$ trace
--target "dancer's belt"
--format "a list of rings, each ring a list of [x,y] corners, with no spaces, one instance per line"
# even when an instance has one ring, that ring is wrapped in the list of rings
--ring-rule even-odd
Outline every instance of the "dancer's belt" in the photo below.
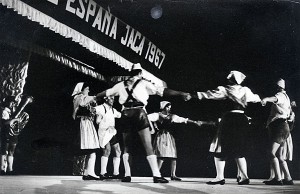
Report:
[[[139,108],[143,108],[144,106],[145,105],[141,102],[134,101],[136,102],[127,102],[123,104],[124,108],[126,109]]]

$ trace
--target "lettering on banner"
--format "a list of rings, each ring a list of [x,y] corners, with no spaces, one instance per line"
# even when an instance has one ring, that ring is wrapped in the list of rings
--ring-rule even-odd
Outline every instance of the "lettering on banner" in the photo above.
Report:
[[[138,31],[127,24],[125,28],[126,34],[117,34],[118,27],[122,27],[125,25],[118,26],[118,18],[112,15],[109,9],[107,11],[100,6],[93,0],[67,0],[65,10],[75,15],[86,22],[91,24],[91,26],[99,31],[104,34],[116,40],[120,39],[120,43],[125,46],[129,48],[136,53],[141,56],[143,55],[146,60],[153,64],[159,69],[160,69],[165,59],[166,55],[154,44],[148,40]],[[144,44],[148,45],[147,48],[144,48]],[[125,30],[119,30],[123,32]],[[56,1],[52,0],[50,1]]]

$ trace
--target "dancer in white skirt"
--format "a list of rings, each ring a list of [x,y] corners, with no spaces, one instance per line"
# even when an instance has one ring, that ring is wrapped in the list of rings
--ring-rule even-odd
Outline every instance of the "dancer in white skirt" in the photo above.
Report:
[[[88,86],[82,82],[77,84],[73,92],[72,96],[74,96],[73,104],[74,106],[73,115],[73,119],[80,118],[80,149],[89,151],[90,153],[86,159],[83,180],[99,180],[99,177],[95,173],[94,169],[95,165],[96,155],[95,149],[99,149],[99,143],[97,133],[94,126],[93,122],[94,116],[91,111],[91,103],[95,101],[95,96],[88,96],[89,90],[89,86]]]
[[[199,126],[203,125],[201,121],[194,121],[187,118],[184,118],[171,113],[171,103],[167,101],[161,101],[160,106],[161,112],[156,112],[148,115],[148,117],[151,122],[155,122],[154,126],[158,131],[154,139],[153,146],[154,152],[157,156],[159,170],[161,168],[163,163],[165,159],[171,159],[171,180],[178,181],[182,179],[176,176],[176,168],[177,152],[175,140],[172,134],[172,125],[175,123],[186,123],[184,124],[190,123],[195,124]]]

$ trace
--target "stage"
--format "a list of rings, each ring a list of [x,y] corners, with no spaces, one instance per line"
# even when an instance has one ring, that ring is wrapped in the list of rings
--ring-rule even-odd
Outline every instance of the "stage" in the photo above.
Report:
[[[15,194],[20,193],[25,194],[42,193],[53,194],[68,193],[73,194],[77,193],[84,194],[95,193],[102,194],[145,194],[172,193],[178,193],[185,194],[190,193],[205,194],[220,193],[224,194],[241,193],[245,194],[250,193],[260,194],[265,193],[275,194],[283,193],[287,194],[298,193],[300,192],[300,180],[294,181],[296,185],[288,186],[268,186],[263,184],[261,179],[251,179],[250,185],[237,185],[234,179],[226,179],[226,184],[213,186],[205,184],[211,178],[183,178],[183,181],[179,182],[170,181],[168,184],[161,184],[153,183],[151,177],[132,177],[132,183],[123,183],[119,181],[110,180],[102,181],[83,181],[80,176],[23,176],[18,175],[14,176],[0,176],[0,194]]]

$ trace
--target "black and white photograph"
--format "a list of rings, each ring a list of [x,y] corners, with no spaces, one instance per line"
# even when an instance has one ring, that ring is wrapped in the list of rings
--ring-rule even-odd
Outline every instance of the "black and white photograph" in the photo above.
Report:
[[[291,194],[300,192],[300,91],[300,1],[296,0],[0,0],[0,110],[1,114],[0,129],[0,193],[44,194],[53,193],[57,194],[72,193],[127,194],[194,193],[210,194],[221,193]]]

